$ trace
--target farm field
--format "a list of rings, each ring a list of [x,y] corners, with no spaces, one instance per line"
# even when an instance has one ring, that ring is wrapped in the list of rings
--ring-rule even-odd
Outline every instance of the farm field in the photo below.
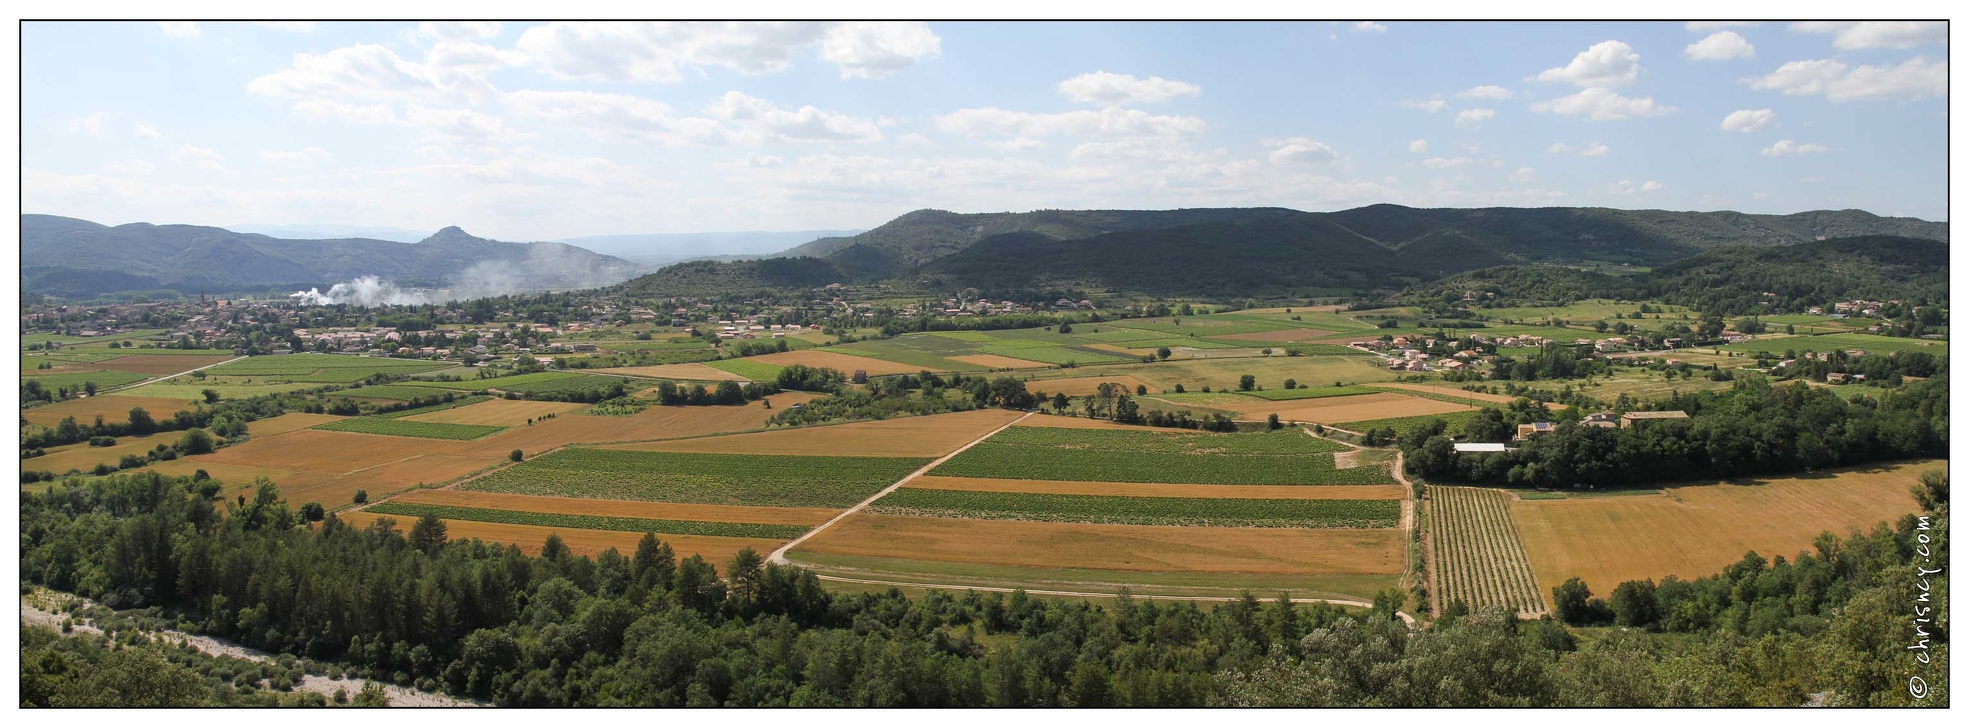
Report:
[[[465,490],[515,494],[712,504],[805,507],[849,507],[929,462],[926,458],[824,457],[653,452],[589,449],[564,449],[492,473],[460,486]]]
[[[1019,412],[995,409],[964,412],[708,437],[610,445],[603,449],[679,452],[790,455],[840,455],[898,457],[940,457],[1022,416]]]
[[[1003,369],[1026,369],[1040,367],[1044,364],[1029,360],[991,354],[954,355],[948,358],[951,360],[992,370]]]
[[[1352,385],[1340,387],[1325,386],[1321,387],[1301,387],[1293,389],[1269,389],[1239,393],[1243,395],[1271,401],[1285,401],[1322,398],[1364,394],[1374,394],[1377,390],[1364,387]]]
[[[518,495],[468,491],[455,489],[421,489],[407,492],[389,499],[391,503],[462,507],[542,513],[607,516],[630,518],[703,521],[809,526],[823,522],[840,512],[836,508],[790,508],[755,506],[737,506],[602,500],[598,499]]]
[[[189,401],[202,398],[203,391],[208,389],[218,392],[223,399],[240,399],[263,395],[319,388],[323,386],[319,383],[299,382],[261,383],[261,379],[253,383],[229,381],[209,381],[202,382],[186,377],[177,377],[171,379],[147,383],[131,388],[105,393],[108,397],[125,397],[179,399]]]
[[[1448,384],[1437,385],[1408,382],[1404,383],[1388,382],[1373,385],[1372,389],[1391,389],[1439,395],[1494,403],[1507,404],[1518,399],[1510,396],[1463,390],[1457,386]]]
[[[1134,361],[1129,355],[1083,347],[1051,346],[1023,346],[998,344],[980,349],[983,354],[1026,360],[1046,364],[1092,364]]]
[[[1150,431],[1117,431],[1015,426],[943,463],[930,474],[954,477],[1144,483],[1255,485],[1372,485],[1392,482],[1386,467],[1336,469],[1333,453],[1347,447],[1292,431],[1262,435],[1167,434]]]
[[[413,399],[425,399],[446,394],[457,394],[452,390],[408,384],[363,385],[340,390],[325,395],[329,397],[349,397],[353,398],[394,401],[405,401]]]
[[[1406,489],[1399,485],[1364,485],[1341,488],[1311,488],[1300,486],[1251,486],[1195,484],[1138,483],[947,477],[927,474],[909,482],[906,487],[910,489],[942,489],[947,490],[1116,496],[1191,498],[1294,499],[1383,499],[1398,500],[1405,497]]]
[[[477,539],[484,541],[517,545],[528,554],[537,555],[549,535],[558,535],[572,553],[593,557],[611,548],[623,554],[633,554],[643,534],[638,532],[567,528],[530,525],[445,520],[448,538],[454,541]],[[663,543],[670,545],[680,560],[697,554],[722,571],[734,554],[746,547],[765,555],[785,541],[778,539],[656,534]],[[362,529],[378,519],[387,518],[396,521],[398,530],[407,530],[414,519],[359,512],[339,516],[352,525]]]
[[[1539,588],[1511,517],[1511,496],[1493,489],[1462,487],[1429,486],[1427,507],[1431,533],[1432,560],[1440,603],[1445,606],[1458,599],[1472,609],[1481,606],[1504,606],[1525,614],[1546,611],[1542,595],[1549,592]]]
[[[742,381],[744,377],[725,370],[716,368],[699,363],[684,363],[647,366],[606,368],[585,370],[591,372],[653,378],[692,381],[721,381],[725,380]]]
[[[366,508],[366,512],[414,518],[430,515],[449,521],[456,520],[488,523],[634,532],[658,532],[681,535],[787,539],[795,538],[808,529],[804,526],[690,520],[656,519],[608,515],[548,513],[460,506],[405,503],[393,500]]]
[[[1860,333],[1838,333],[1813,336],[1766,336],[1750,341],[1720,346],[1725,351],[1782,353],[1787,350],[1805,351],[1862,350],[1872,353],[1884,354],[1897,351],[1912,350],[1926,351],[1940,357],[1948,354],[1948,341],[1891,337]]]
[[[345,417],[333,415],[313,414],[301,412],[289,412],[275,417],[256,420],[248,424],[247,434],[249,438],[271,436],[313,427],[346,419]]]
[[[1510,510],[1543,594],[1573,575],[1585,579],[1596,594],[1606,595],[1621,581],[1676,575],[1687,580],[1714,573],[1754,551],[1768,559],[1810,549],[1812,540],[1825,530],[1843,536],[1855,529],[1865,530],[1919,509],[1909,491],[1922,471],[1947,467],[1947,460],[1927,460],[1831,471],[1804,477],[1761,479],[1747,485],[1725,483],[1668,488],[1658,494],[1606,497],[1513,501]]]
[[[975,353],[975,345],[944,338],[918,335],[885,340],[866,340],[827,348],[829,353],[865,357],[910,367],[912,373],[920,370],[952,371],[970,368],[946,357],[958,353]]]
[[[1111,376],[1129,374],[1149,383],[1151,391],[1172,391],[1177,384],[1182,384],[1191,392],[1207,385],[1215,389],[1235,389],[1241,375],[1251,374],[1267,389],[1282,388],[1284,379],[1291,378],[1310,386],[1328,386],[1337,381],[1349,384],[1389,381],[1398,376],[1367,356],[1274,356],[1212,359],[1173,360],[1155,364],[1124,364],[1100,366],[1100,371]],[[1088,376],[1083,371],[1072,376]]]
[[[1060,393],[1073,397],[1077,397],[1096,393],[1100,384],[1111,383],[1120,384],[1132,397],[1138,386],[1146,386],[1153,394],[1158,389],[1147,382],[1132,375],[1119,375],[1115,376],[1091,376],[1037,380],[1028,380],[1029,391],[1043,391],[1049,394]]]
[[[193,410],[195,406],[191,400],[151,397],[102,397],[98,396],[67,400],[21,410],[21,417],[33,424],[53,427],[66,417],[74,417],[79,424],[89,425],[99,416],[107,422],[126,421],[132,408],[143,408],[155,417],[168,418],[176,412]]]
[[[755,402],[740,406],[652,406],[639,413],[625,417],[565,414],[527,426],[519,426],[483,439],[461,444],[458,452],[462,454],[504,457],[513,449],[520,449],[529,455],[568,445],[630,442],[737,432],[761,427],[774,412]],[[814,395],[803,393],[783,393],[772,396],[776,409],[812,399]]]
[[[903,488],[873,503],[866,512],[878,514],[970,519],[1202,527],[1248,527],[1294,529],[1346,528],[1392,528],[1398,525],[1400,510],[1399,500],[1321,499],[1264,499],[1127,496]]]
[[[454,440],[476,440],[505,429],[501,427],[424,422],[376,417],[352,417],[318,425],[314,429],[342,432],[350,432],[402,437]]]
[[[193,456],[192,460],[306,471],[325,474],[342,474],[396,462],[426,454],[450,454],[460,444],[455,442],[309,429],[303,429],[276,435],[263,437],[255,436],[246,442],[205,455]]]
[[[65,389],[75,392],[83,391],[86,385],[93,383],[98,390],[140,382],[150,378],[149,374],[104,370],[38,374],[33,370],[23,372],[22,383],[37,382],[46,390],[55,391]]]
[[[390,494],[423,485],[442,483],[466,476],[505,462],[503,458],[478,457],[446,454],[427,454],[343,474],[300,473],[286,480],[274,479],[290,502],[318,501],[331,508],[349,506],[356,491],[365,489],[373,502]]]
[[[705,363],[704,366],[733,374],[751,381],[774,381],[784,367],[774,364],[747,359],[725,359]]]
[[[399,418],[406,421],[502,427],[513,427],[524,426],[529,419],[536,419],[549,414],[561,414],[583,409],[586,405],[579,403],[519,400],[493,399],[473,404]]]
[[[1324,424],[1407,416],[1439,414],[1472,410],[1469,406],[1388,392],[1372,394],[1352,395],[1310,400],[1278,403],[1257,401],[1251,406],[1236,409],[1240,419],[1260,419],[1269,414],[1277,414],[1282,420],[1292,422],[1316,422]]]
[[[230,498],[253,484],[256,478],[264,477],[280,486],[284,497],[288,497],[293,504],[303,503],[310,499],[294,499],[286,484],[307,477],[304,473],[282,469],[224,464],[180,458],[176,460],[159,462],[142,469],[170,476],[193,476],[200,470],[204,470],[209,477],[220,481],[224,486],[219,494],[219,498]]]
[[[1310,328],[1296,328],[1272,331],[1222,335],[1214,335],[1213,338],[1246,342],[1256,342],[1260,347],[1265,343],[1304,342],[1333,336],[1336,332]]]
[[[183,434],[178,432],[161,432],[150,435],[117,437],[117,445],[106,447],[96,447],[81,443],[46,449],[46,455],[20,460],[22,470],[55,472],[58,476],[72,470],[89,471],[101,462],[115,466],[123,455],[143,455],[161,444],[171,445],[176,443]]]
[[[808,366],[833,368],[851,375],[857,370],[865,371],[870,375],[913,374],[923,370],[923,366],[905,364],[867,357],[817,350],[805,350],[769,354],[751,358],[757,361],[783,366],[794,364],[803,364]]]
[[[451,367],[450,363],[419,360],[309,353],[297,353],[278,356],[257,356],[216,367],[207,371],[213,376],[265,378],[291,382],[345,383],[357,381],[376,373],[412,374]]]
[[[143,374],[154,377],[172,375],[224,362],[235,357],[229,355],[161,354],[124,356],[100,361],[93,365],[104,369]]]

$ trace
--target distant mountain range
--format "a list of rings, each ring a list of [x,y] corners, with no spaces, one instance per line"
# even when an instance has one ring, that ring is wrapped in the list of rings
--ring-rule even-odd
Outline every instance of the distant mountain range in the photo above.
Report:
[[[779,232],[721,232],[612,235],[566,238],[557,241],[644,264],[656,265],[694,259],[736,259],[771,255],[820,239],[855,235],[865,231],[857,230],[818,230]]]
[[[21,215],[22,284],[26,292],[77,298],[122,291],[170,289],[185,293],[320,287],[372,275],[402,286],[453,288],[465,295],[496,295],[526,290],[587,288],[617,283],[644,270],[628,261],[556,242],[514,243],[477,238],[456,227],[448,227],[413,244],[366,238],[293,240],[202,226],[135,223],[111,227],[73,218],[28,214]]]
[[[917,210],[859,235],[818,239],[782,253],[783,260],[673,266],[633,282],[635,289],[652,293],[702,291],[708,279],[736,288],[795,288],[816,280],[848,282],[914,278],[943,285],[995,289],[1071,286],[1172,295],[1221,295],[1274,293],[1314,287],[1394,286],[1494,266],[1530,263],[1662,265],[1724,246],[1781,246],[1862,235],[1888,235],[1947,242],[1948,223],[1881,217],[1860,210],[1816,211],[1785,215],[1594,208],[1533,208],[1423,209],[1384,204],[1331,213],[1311,213],[1279,208],[1201,209],[1159,211],[1110,210],[964,214],[935,210]]]

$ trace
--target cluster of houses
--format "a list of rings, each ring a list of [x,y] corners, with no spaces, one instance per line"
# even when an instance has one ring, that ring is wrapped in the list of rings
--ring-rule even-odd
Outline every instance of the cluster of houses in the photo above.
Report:
[[[1579,422],[1580,427],[1593,427],[1609,429],[1628,429],[1661,420],[1686,419],[1690,416],[1684,411],[1671,410],[1667,411],[1632,411],[1625,413],[1601,412],[1588,415]],[[1517,426],[1512,443],[1521,443],[1556,430],[1558,424],[1551,422],[1532,422]],[[1458,454],[1506,452],[1513,449],[1504,443],[1456,443],[1453,448]]]
[[[739,318],[718,320],[716,324],[719,328],[717,335],[722,339],[755,339],[761,336],[769,336],[773,338],[782,338],[806,329],[818,330],[823,327],[817,324],[811,324],[803,328],[800,324],[786,324],[770,323],[765,319],[753,319]]]
[[[947,298],[936,304],[906,304],[901,311],[901,316],[913,318],[928,314],[934,316],[954,318],[962,317],[1032,313],[1032,308],[1007,300],[996,302],[981,300],[966,300],[958,298]]]

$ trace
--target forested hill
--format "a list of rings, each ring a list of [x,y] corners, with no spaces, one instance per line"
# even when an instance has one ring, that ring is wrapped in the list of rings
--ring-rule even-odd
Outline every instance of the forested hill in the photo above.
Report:
[[[323,286],[371,274],[404,285],[441,286],[456,283],[473,271],[488,277],[534,282],[547,287],[585,287],[623,281],[641,270],[632,263],[561,243],[510,243],[476,237],[451,226],[415,244],[360,238],[321,240],[289,240],[204,226],[134,223],[111,227],[84,220],[48,215],[21,215],[21,257],[23,286],[27,292],[78,298],[126,290],[234,291],[275,286]]]
[[[1460,299],[1467,290],[1490,294],[1486,300],[1497,305],[1593,298],[1637,299],[1650,298],[1719,313],[1786,311],[1851,299],[1945,302],[1948,296],[1948,243],[1885,234],[1824,240],[1783,247],[1736,245],[1718,248],[1659,267],[1644,275],[1610,275],[1547,264],[1504,266],[1473,271],[1447,278],[1397,297],[1411,300]]]

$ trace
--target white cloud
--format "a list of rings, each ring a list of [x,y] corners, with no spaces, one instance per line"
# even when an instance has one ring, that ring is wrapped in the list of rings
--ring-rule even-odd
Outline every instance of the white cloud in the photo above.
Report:
[[[604,140],[645,142],[671,146],[693,146],[726,143],[730,137],[723,125],[714,120],[700,117],[679,118],[666,104],[636,96],[578,91],[520,90],[504,96],[505,104],[521,116],[578,124],[591,136]]]
[[[332,120],[371,125],[396,123],[397,117],[392,107],[386,104],[352,104],[321,99],[308,99],[296,103],[293,108],[309,121],[321,121]]]
[[[1786,95],[1824,95],[1828,101],[1841,102],[1858,100],[1944,98],[1947,94],[1948,68],[1946,59],[1931,61],[1924,57],[1915,57],[1895,66],[1862,65],[1852,68],[1842,61],[1827,59],[1788,62],[1764,77],[1742,79],[1755,89],[1778,91]]]
[[[1427,152],[1429,145],[1425,139],[1417,139],[1410,142],[1407,147],[1409,152],[1418,154]]]
[[[332,161],[333,155],[329,152],[318,147],[309,146],[302,149],[293,151],[279,150],[266,150],[259,153],[260,159],[264,161],[290,165],[303,166]]]
[[[155,126],[148,124],[138,123],[134,129],[134,134],[137,138],[151,140],[159,139],[162,136],[160,130]]]
[[[256,25],[272,29],[303,34],[311,33],[316,29],[317,23],[312,21],[252,21]]]
[[[1608,40],[1596,44],[1581,52],[1566,66],[1548,69],[1537,75],[1537,80],[1548,82],[1564,82],[1583,87],[1614,87],[1633,82],[1640,73],[1640,56],[1626,43],[1616,40]]]
[[[1738,110],[1727,115],[1721,123],[1721,130],[1748,133],[1764,131],[1775,121],[1776,113],[1769,108],[1756,110]]]
[[[1948,23],[1943,21],[1810,21],[1793,23],[1790,27],[1794,31],[1814,33],[1834,33],[1834,47],[1843,50],[1853,50],[1879,48],[1906,49],[1928,44],[1946,44],[1948,39]]]
[[[1453,94],[1458,98],[1493,100],[1503,100],[1510,99],[1513,95],[1511,91],[1500,86],[1492,85],[1481,85]]]
[[[128,177],[134,177],[146,175],[155,170],[155,164],[141,160],[129,159],[131,160],[121,160],[111,163],[109,167],[111,174]]]
[[[764,142],[846,141],[853,142],[880,141],[883,136],[875,120],[824,111],[810,105],[792,111],[784,110],[765,100],[732,90],[704,110],[709,116],[731,122],[737,127],[737,140],[755,143]]]
[[[1404,100],[1399,103],[1406,108],[1418,109],[1430,113],[1436,113],[1449,109],[1448,102],[1438,96],[1424,100]]]
[[[1448,168],[1462,166],[1473,163],[1475,160],[1468,157],[1445,158],[1437,157],[1424,159],[1423,164],[1428,167],[1433,168]]]
[[[1665,188],[1665,185],[1656,181],[1645,181],[1640,188],[1642,192],[1649,192],[1658,191]]]
[[[1111,108],[1053,113],[1018,112],[994,108],[959,109],[935,119],[938,128],[946,132],[972,137],[1040,137],[1058,135],[1109,138],[1132,138],[1137,137],[1178,138],[1195,136],[1206,130],[1208,126],[1202,119],[1188,116],[1158,116],[1139,110]]]
[[[1814,143],[1797,143],[1789,139],[1783,139],[1762,150],[1762,155],[1775,157],[1796,156],[1830,151],[1828,147]]]
[[[185,21],[159,21],[157,24],[162,32],[168,36],[188,39],[201,37],[201,30],[198,23]]]
[[[479,103],[496,93],[489,83],[469,70],[469,64],[451,64],[440,66],[407,60],[382,45],[364,44],[335,49],[323,54],[296,53],[291,68],[252,79],[246,86],[254,94],[312,101],[411,101],[423,103]]]
[[[1578,152],[1576,156],[1587,157],[1600,157],[1607,156],[1612,151],[1611,147],[1596,141],[1590,143]]]
[[[1510,175],[1506,178],[1511,182],[1519,184],[1523,184],[1532,181],[1535,177],[1535,169],[1528,166],[1520,166]]]
[[[1723,60],[1754,57],[1754,46],[1742,36],[1732,31],[1721,31],[1708,36],[1686,47],[1684,51],[1685,58],[1692,60]]]
[[[199,169],[228,174],[232,172],[224,163],[224,157],[213,149],[184,144],[169,157],[172,161],[190,164]]]
[[[1305,137],[1294,137],[1281,140],[1267,140],[1265,145],[1274,149],[1268,157],[1273,164],[1324,164],[1336,159],[1337,155],[1328,145]]]
[[[425,21],[420,23],[416,31],[417,36],[439,40],[459,40],[486,39],[498,35],[503,26],[500,22],[477,21],[457,21],[443,22]]]
[[[1355,32],[1364,32],[1385,33],[1387,29],[1386,25],[1373,21],[1360,21],[1353,24],[1352,29]]]
[[[533,137],[535,135],[512,128],[501,118],[468,109],[428,108],[413,106],[407,110],[402,123],[424,130],[429,135],[459,141],[477,143],[510,142]]]
[[[1634,98],[1624,97],[1606,88],[1595,87],[1584,89],[1573,95],[1534,103],[1531,108],[1537,113],[1550,113],[1567,116],[1584,116],[1593,121],[1608,121],[1642,117],[1651,117],[1667,115],[1676,111],[1675,107],[1656,104],[1652,98]]]
[[[67,125],[67,131],[71,133],[83,133],[91,136],[100,137],[102,124],[108,113],[103,111],[96,111],[87,116],[79,117],[70,120]]]
[[[1460,128],[1464,128],[1478,125],[1485,121],[1495,117],[1495,110],[1486,108],[1460,110],[1455,117],[1455,125]]]
[[[1562,142],[1555,142],[1546,149],[1546,153],[1551,154],[1563,154],[1570,151],[1570,146]]]
[[[829,27],[822,38],[820,57],[839,65],[841,78],[883,78],[906,69],[921,61],[941,57],[941,39],[922,22],[846,22]]]
[[[1759,25],[1759,21],[1691,21],[1684,24],[1689,32],[1706,32],[1729,27],[1755,27]]]
[[[1072,101],[1108,106],[1116,106],[1165,102],[1181,97],[1197,97],[1202,89],[1194,84],[1153,76],[1146,79],[1137,78],[1131,75],[1098,71],[1073,77],[1057,83],[1056,91]]]

